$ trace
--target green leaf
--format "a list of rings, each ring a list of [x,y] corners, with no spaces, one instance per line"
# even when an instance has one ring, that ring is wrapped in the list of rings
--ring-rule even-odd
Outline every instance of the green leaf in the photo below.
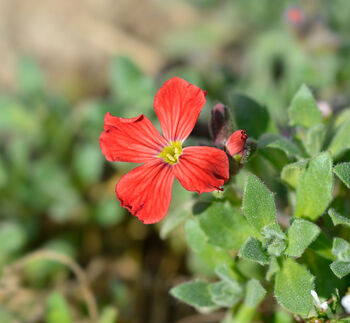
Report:
[[[307,131],[306,135],[303,139],[303,143],[306,150],[309,155],[312,156],[320,152],[325,138],[326,133],[326,129],[324,125],[322,124],[318,124]]]
[[[71,323],[73,322],[71,318],[71,316],[69,312],[68,306],[65,299],[62,294],[58,293],[55,293],[51,294],[47,301],[45,318],[46,318],[45,322],[50,323]]]
[[[233,249],[238,250],[251,235],[255,235],[254,230],[247,222],[243,215],[227,203],[221,203],[217,202],[208,207],[199,217],[200,227],[208,238],[208,242],[214,245],[227,249]]]
[[[336,165],[334,168],[334,172],[343,183],[349,188],[350,188],[350,162],[344,162],[346,163],[341,163]]]
[[[210,292],[209,291],[209,284],[203,281],[195,280],[197,281],[187,282],[179,285],[171,289],[170,292],[173,296],[186,303],[195,307],[210,307],[215,306],[215,303],[212,301]]]
[[[270,257],[270,262],[269,267],[266,273],[266,278],[269,282],[273,276],[280,270],[280,267],[276,257]]]
[[[332,160],[329,153],[325,152],[311,159],[307,169],[299,177],[296,195],[296,202],[295,217],[304,217],[315,221],[325,210],[331,201],[332,199],[333,184],[332,165]]]
[[[299,125],[306,128],[310,128],[317,125],[321,123],[322,121],[321,111],[318,109],[317,104],[312,94],[309,89],[306,85],[302,85],[301,87],[292,100],[291,105],[289,109],[289,114],[290,124],[293,126]]]
[[[209,287],[209,292],[211,296],[212,301],[217,305],[224,307],[232,307],[239,302],[242,297],[243,292],[242,288],[239,284],[238,282],[233,283],[229,283],[222,281],[223,282],[218,282],[210,284]]]
[[[222,280],[228,282],[226,283],[231,283],[236,284],[236,282],[239,278],[240,280],[240,276],[225,263],[221,263],[223,264],[219,264],[215,269],[215,272],[218,277]]]
[[[350,262],[350,243],[345,240],[341,238],[337,237],[335,237],[333,241],[333,245],[332,250],[333,255],[337,257],[338,260],[342,261],[346,261]]]
[[[350,218],[348,218],[344,216],[341,215],[333,209],[329,209],[328,212],[328,213],[331,218],[333,222],[334,226],[341,224],[343,225],[350,226]]]
[[[99,319],[98,323],[116,323],[117,319],[118,312],[117,309],[111,306],[108,306],[104,308],[103,309]]]
[[[296,219],[292,224],[287,233],[288,241],[288,246],[286,250],[285,249],[285,254],[294,257],[300,257],[308,246],[316,239],[320,232],[319,227],[311,222],[304,220],[300,219]]]
[[[277,257],[281,255],[282,253],[286,248],[286,242],[283,240],[278,239],[274,239],[271,243],[268,244],[268,249],[267,247],[268,254],[272,255]]]
[[[330,267],[333,272],[337,277],[341,279],[342,278],[350,273],[350,262],[346,261],[336,261],[332,263],[331,263]]]
[[[246,259],[260,263],[261,265],[268,264],[269,260],[269,258],[266,252],[263,248],[261,241],[255,238],[251,237],[247,241],[240,250],[239,252],[239,256],[245,259]]]
[[[346,150],[350,149],[350,139],[349,141],[350,135],[350,120],[346,122],[339,128],[339,129],[333,138],[328,148],[335,159],[340,157]]]
[[[246,286],[246,290],[245,303],[248,307],[252,308],[256,308],[266,295],[266,290],[265,290],[257,279],[253,279],[249,280]]]
[[[297,186],[298,181],[299,177],[304,171],[305,170],[308,163],[308,161],[307,160],[304,160],[284,166],[281,173],[281,177],[282,181],[283,181],[291,187],[295,189]]]
[[[228,252],[218,247],[216,247],[208,243],[204,232],[200,229],[198,221],[191,219],[186,221],[185,225],[186,239],[188,244],[192,251],[196,253],[206,266],[211,269],[214,270],[217,265],[223,263],[232,263],[232,259],[228,253]]]
[[[229,107],[230,111],[234,117],[236,124],[236,128],[243,129],[247,132],[248,136],[257,139],[264,133],[265,133],[269,123],[269,114],[265,106],[263,106],[246,96],[242,95],[233,95],[231,98],[231,106]]]
[[[302,154],[297,146],[292,142],[286,138],[283,137],[275,134],[265,134],[259,138],[258,145],[259,149],[266,148],[273,148],[278,149],[284,152],[285,152],[288,157],[300,157],[303,155]]]
[[[281,271],[277,272],[275,280],[275,295],[279,304],[291,312],[305,316],[307,316],[313,307],[313,300],[310,291],[314,289],[314,276],[305,268],[297,263],[291,258],[286,258],[283,263]]]
[[[247,179],[244,191],[243,202],[243,210],[249,224],[256,228],[259,233],[263,232],[264,227],[273,224],[277,225],[276,216],[276,211],[273,194],[269,190],[256,176],[250,174]]]

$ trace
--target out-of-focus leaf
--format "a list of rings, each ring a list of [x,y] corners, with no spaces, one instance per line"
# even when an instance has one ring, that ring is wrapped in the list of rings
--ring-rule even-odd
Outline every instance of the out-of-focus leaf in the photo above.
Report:
[[[309,155],[312,156],[320,152],[325,138],[326,132],[326,127],[322,124],[318,124],[307,131],[306,135],[303,139],[303,143],[306,150]]]
[[[193,306],[198,307],[212,307],[216,304],[212,301],[210,292],[209,291],[209,284],[205,282],[197,280],[198,281],[194,281],[181,284],[171,289],[170,292],[173,296],[186,303]]]
[[[274,318],[273,323],[293,323],[294,321],[293,317],[289,314],[286,312],[282,310],[277,310],[274,316]]]
[[[258,232],[262,234],[264,227],[271,225],[278,227],[276,216],[276,211],[273,194],[269,190],[256,176],[250,174],[247,179],[244,192],[243,201],[243,210],[249,224],[256,228]]]
[[[100,148],[97,143],[93,144],[80,144],[74,149],[73,154],[73,167],[74,171],[77,175],[80,181],[86,185],[92,184],[98,180],[102,172],[104,158],[101,152]]]
[[[103,309],[99,319],[98,323],[116,323],[117,321],[118,312],[117,309],[111,306],[108,306]]]
[[[199,223],[202,230],[208,238],[208,242],[214,245],[227,249],[233,249],[238,250],[251,235],[255,235],[255,231],[247,222],[243,215],[235,209],[231,207],[229,203],[214,203],[204,211],[199,217]]]
[[[253,279],[249,280],[246,286],[246,290],[245,303],[248,307],[252,308],[256,308],[266,295],[266,290],[265,290],[257,279]]]
[[[22,57],[19,62],[18,71],[18,76],[19,92],[23,95],[27,97],[31,97],[40,94],[44,89],[44,83],[43,76],[36,61],[29,57]]]
[[[342,125],[334,136],[328,148],[332,155],[335,159],[339,158],[344,152],[350,149],[350,120],[349,120]]]
[[[289,114],[290,124],[293,126],[299,125],[307,128],[311,128],[321,123],[322,121],[321,111],[318,109],[317,104],[312,94],[309,89],[306,85],[302,85],[292,100],[291,105],[289,109]]]
[[[258,144],[259,148],[263,148],[268,147],[278,149],[284,152],[285,152],[288,157],[299,157],[303,156],[299,148],[291,141],[284,137],[280,136],[276,134],[265,134],[259,138]]]
[[[295,217],[304,217],[315,221],[325,210],[332,199],[333,184],[332,161],[330,154],[325,152],[311,159],[311,160],[306,171],[299,176],[296,198],[296,202]]]
[[[123,208],[119,205],[119,203],[116,198],[112,198],[108,199],[104,199],[98,202],[94,211],[93,215],[97,222],[103,227],[109,227],[117,224],[123,220],[124,218],[125,213]]]
[[[123,107],[121,113],[123,117],[131,117],[144,112],[146,108],[150,109],[152,107],[153,97],[154,93],[153,92],[154,87],[153,80],[142,73],[142,72],[131,60],[126,57],[119,56],[112,61],[110,71],[110,86],[115,100]]]
[[[224,250],[218,247],[216,247],[208,243],[205,235],[203,231],[201,230],[197,221],[192,219],[186,221],[185,225],[186,239],[188,243],[190,248],[196,253],[204,264],[210,269],[214,270],[217,265],[224,263],[231,264],[232,260],[229,254]]]
[[[237,129],[242,129],[246,131],[249,137],[257,139],[264,133],[265,133],[268,126],[270,120],[268,111],[265,106],[263,106],[256,102],[252,99],[244,95],[236,95],[231,96],[231,106],[229,107],[230,111],[234,117]]]
[[[291,258],[287,258],[283,261],[282,270],[276,273],[275,284],[275,295],[279,304],[291,312],[306,316],[311,310],[313,306],[313,300],[310,291],[314,289],[314,276],[305,268],[297,263]]]
[[[211,296],[212,301],[217,305],[224,307],[231,307],[238,303],[242,297],[243,291],[242,287],[240,286],[238,282],[232,283],[234,282],[228,283],[224,281],[213,283],[209,285],[209,292]]]
[[[320,232],[319,227],[311,222],[301,219],[296,219],[292,224],[287,233],[288,241],[288,246],[286,250],[285,249],[285,254],[294,257],[300,257],[308,246],[316,239]]]
[[[303,160],[298,162],[286,165],[282,170],[281,175],[281,179],[286,183],[293,188],[296,188],[297,186],[298,181],[299,177],[304,171],[305,170],[308,163],[308,161],[307,160]]]
[[[56,292],[51,294],[47,301],[46,308],[45,319],[47,323],[71,323],[73,322],[69,311],[67,303],[65,299],[62,294]]]
[[[240,279],[239,275],[228,266],[229,265],[225,263],[221,263],[223,264],[219,264],[215,269],[215,272],[220,279],[228,283],[236,284],[237,280]]]
[[[257,239],[252,237],[247,240],[247,241],[242,247],[239,252],[239,256],[245,259],[257,262],[261,264],[262,265],[268,264],[269,260],[269,258],[266,252],[263,248],[262,243]]]
[[[334,172],[349,189],[350,189],[350,162],[344,162],[346,163],[341,163],[336,165],[334,168]]]

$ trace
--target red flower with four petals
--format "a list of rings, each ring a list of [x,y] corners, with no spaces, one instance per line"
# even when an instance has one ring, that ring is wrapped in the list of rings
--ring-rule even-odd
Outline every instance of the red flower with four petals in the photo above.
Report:
[[[116,185],[116,194],[121,206],[126,208],[143,222],[147,224],[158,222],[167,214],[171,199],[171,192],[174,179],[177,178],[184,188],[189,191],[195,191],[199,193],[217,190],[229,179],[229,165],[228,158],[225,152],[216,148],[200,146],[188,147],[182,147],[183,143],[190,134],[206,101],[205,97],[206,92],[178,77],[174,77],[166,82],[159,90],[155,97],[154,108],[159,120],[163,135],[161,135],[148,118],[143,115],[133,118],[124,118],[114,117],[108,112],[105,117],[104,130],[100,137],[100,147],[107,160],[114,161],[144,163],[122,177]]]

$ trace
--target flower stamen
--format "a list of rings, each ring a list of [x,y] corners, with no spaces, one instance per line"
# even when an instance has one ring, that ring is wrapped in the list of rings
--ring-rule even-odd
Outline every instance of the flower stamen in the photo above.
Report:
[[[158,154],[158,157],[162,158],[164,162],[168,163],[170,165],[176,164],[179,160],[179,158],[182,154],[182,146],[181,141],[170,141],[168,146],[165,146],[162,151]]]

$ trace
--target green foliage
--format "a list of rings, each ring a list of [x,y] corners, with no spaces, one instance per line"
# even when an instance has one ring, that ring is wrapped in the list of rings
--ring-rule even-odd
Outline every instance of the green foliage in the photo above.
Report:
[[[321,123],[322,119],[321,118],[321,111],[317,108],[317,104],[312,94],[309,89],[306,85],[302,85],[298,92],[293,98],[291,105],[289,109],[289,113],[290,125],[294,126],[298,125],[307,128],[311,128]]]
[[[303,143],[306,151],[310,156],[313,156],[320,152],[325,139],[326,131],[326,127],[322,124],[318,124],[307,131],[306,135],[303,139]]]
[[[268,264],[269,260],[268,254],[267,254],[262,245],[261,241],[256,238],[250,237],[242,247],[240,250],[239,254],[242,258],[260,263],[261,265]]]
[[[345,163],[337,164],[334,168],[334,172],[349,189],[350,187],[350,162]]]
[[[300,265],[290,258],[286,258],[283,262],[281,271],[277,272],[275,282],[275,295],[278,302],[284,307],[291,312],[306,316],[310,313],[313,305],[313,300],[310,291],[314,289],[314,278],[307,269]]]
[[[259,148],[273,148],[278,149],[284,152],[285,152],[288,157],[301,157],[302,153],[298,147],[291,141],[284,137],[274,134],[265,134],[259,138],[258,144]]]
[[[308,162],[307,160],[303,160],[298,162],[288,164],[282,169],[281,176],[282,181],[283,181],[291,187],[295,189],[296,188],[298,184],[299,176],[303,173],[307,166]]]
[[[214,203],[204,211],[199,217],[199,223],[202,230],[208,238],[208,242],[214,245],[227,249],[233,249],[238,250],[244,243],[248,239],[250,235],[254,234],[254,229],[251,228],[242,214],[227,203],[224,204],[220,203]]]
[[[329,209],[328,212],[328,213],[332,220],[334,225],[338,225],[340,224],[348,226],[350,226],[350,219],[341,215],[333,209]]]
[[[350,244],[345,240],[341,238],[337,237],[333,239],[333,246],[332,251],[333,255],[338,259],[330,265],[330,267],[333,272],[338,278],[342,278],[350,273]]]
[[[71,315],[70,315],[67,303],[65,299],[62,294],[58,293],[54,293],[52,294],[51,294],[47,301],[46,310],[46,322],[49,323],[72,323]]]
[[[230,105],[230,111],[234,117],[236,129],[243,129],[247,132],[248,136],[257,139],[267,130],[269,122],[269,114],[266,108],[247,96],[235,94],[231,96]]]
[[[293,222],[287,233],[288,241],[288,246],[285,252],[286,255],[294,257],[300,257],[308,246],[316,239],[320,232],[319,227],[311,222],[305,220],[299,219],[293,220]]]
[[[339,129],[333,138],[328,148],[334,158],[337,159],[347,150],[350,149],[350,144],[349,140],[350,134],[350,120],[346,122],[339,128]]]
[[[103,309],[99,319],[98,323],[116,323],[118,313],[116,309],[110,306],[108,307],[106,307]]]
[[[307,168],[299,177],[298,181],[296,199],[295,217],[303,217],[312,220],[316,220],[325,210],[331,201],[332,199],[333,184],[332,167],[332,160],[329,153],[325,152],[311,159]]]
[[[255,176],[251,174],[247,179],[244,191],[243,204],[243,211],[246,217],[249,224],[255,228],[261,234],[263,233],[263,229],[267,226],[272,225],[277,225],[276,216],[276,210],[274,200],[274,196],[262,182]]]
[[[243,290],[241,286],[240,286],[238,282],[231,281],[230,284],[224,281],[213,283],[209,285],[209,291],[212,300],[216,305],[224,307],[232,307],[239,302],[242,297]]]
[[[266,295],[266,291],[262,286],[259,281],[255,279],[252,279],[247,282],[246,288],[245,305],[251,308],[256,308]]]
[[[189,282],[181,284],[171,289],[170,293],[175,297],[184,302],[190,305],[197,307],[210,307],[215,306],[215,303],[212,301],[211,296],[209,289],[209,284],[205,282],[197,280],[198,281]]]

